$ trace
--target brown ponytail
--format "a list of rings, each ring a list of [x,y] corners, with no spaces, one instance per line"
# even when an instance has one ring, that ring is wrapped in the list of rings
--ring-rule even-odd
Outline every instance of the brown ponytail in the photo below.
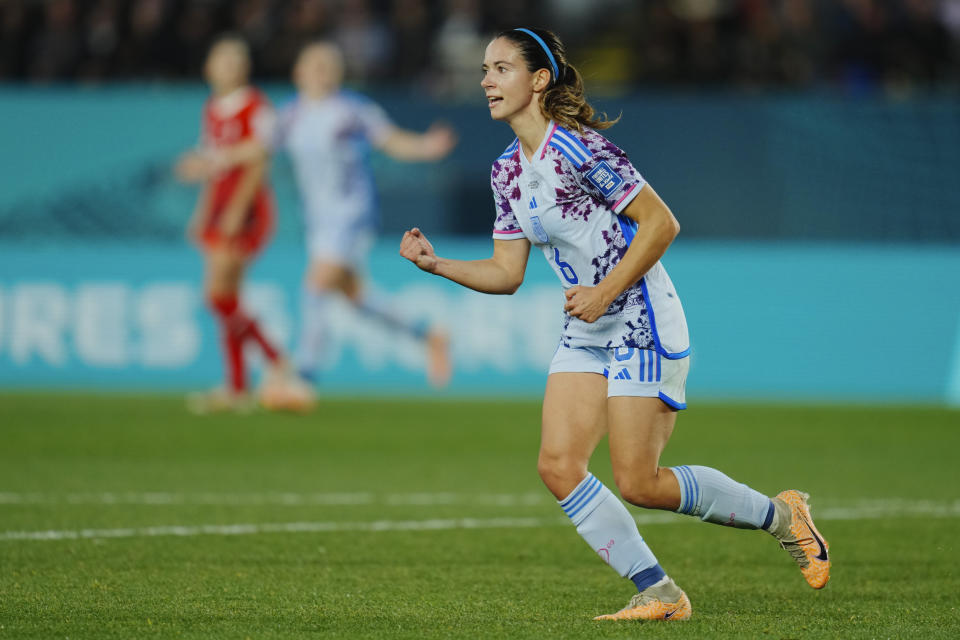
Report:
[[[609,120],[605,114],[598,117],[594,108],[586,101],[582,77],[578,70],[567,62],[565,48],[557,36],[552,31],[541,29],[529,29],[539,37],[542,43],[525,31],[514,29],[501,32],[497,37],[504,37],[516,45],[530,72],[534,72],[540,69],[548,69],[551,73],[551,83],[540,97],[540,107],[544,114],[564,127],[581,132],[585,126],[594,129],[608,129],[620,119]],[[543,45],[549,47],[550,58]],[[558,72],[554,74],[554,62]]]

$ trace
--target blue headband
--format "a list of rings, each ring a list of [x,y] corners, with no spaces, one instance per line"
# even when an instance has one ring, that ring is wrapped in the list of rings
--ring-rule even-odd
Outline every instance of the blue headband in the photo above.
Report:
[[[514,31],[519,31],[530,35],[542,47],[545,52],[552,67],[554,75],[554,81],[559,82],[559,70],[555,59],[549,48],[542,38],[541,38],[531,30],[524,28],[518,28]]]

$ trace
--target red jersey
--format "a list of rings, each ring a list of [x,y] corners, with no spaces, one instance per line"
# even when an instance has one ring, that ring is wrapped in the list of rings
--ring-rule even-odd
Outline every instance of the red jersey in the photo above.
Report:
[[[214,150],[254,138],[260,138],[265,144],[269,144],[274,119],[273,110],[264,94],[252,87],[243,87],[223,96],[214,96],[207,100],[203,112],[203,146]],[[252,253],[261,248],[272,230],[274,218],[273,195],[265,179],[251,201],[247,216],[240,233],[231,240],[242,249]],[[220,234],[219,221],[223,211],[233,195],[244,172],[244,167],[235,167],[222,172],[211,180],[211,210],[202,234],[203,243],[208,247],[219,245],[228,240]]]

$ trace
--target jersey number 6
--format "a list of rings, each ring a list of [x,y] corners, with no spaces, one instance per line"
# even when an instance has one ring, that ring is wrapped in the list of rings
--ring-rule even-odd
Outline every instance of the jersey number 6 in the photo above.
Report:
[[[579,280],[577,275],[570,264],[561,260],[559,254],[559,248],[554,248],[554,258],[555,262],[560,269],[561,273],[568,283],[574,285],[578,284]]]

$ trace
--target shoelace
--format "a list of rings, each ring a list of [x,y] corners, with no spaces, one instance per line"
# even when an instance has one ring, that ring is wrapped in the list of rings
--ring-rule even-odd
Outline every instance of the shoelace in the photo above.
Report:
[[[649,602],[654,599],[652,596],[646,595],[643,593],[636,593],[631,599],[629,603],[627,608],[633,608],[641,606]]]
[[[665,603],[671,602],[656,595],[643,591],[645,592],[638,593],[634,595],[626,608],[628,609],[638,607],[658,600]]]
[[[805,545],[815,544],[815,540],[811,537],[798,539],[788,540],[780,540],[779,542],[782,548],[788,552],[802,568],[806,568],[810,563],[802,547]]]

